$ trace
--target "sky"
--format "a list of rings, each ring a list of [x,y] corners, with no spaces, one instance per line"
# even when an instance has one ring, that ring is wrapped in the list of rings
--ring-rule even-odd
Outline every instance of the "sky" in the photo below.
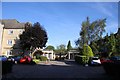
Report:
[[[48,40],[47,45],[52,45],[55,47],[61,45],[59,44],[63,44],[67,45],[69,40],[70,40],[73,47],[75,47],[75,39],[76,41],[79,37],[79,33],[81,29],[81,25],[84,20],[85,22],[87,15],[90,19],[90,22],[100,19],[102,19],[106,18],[106,32],[104,35],[107,33],[109,34],[112,33],[116,33],[118,29],[118,3],[116,2],[2,2],[2,19],[15,19],[19,21],[20,22],[32,22],[30,23],[40,22],[40,24],[44,27],[47,32],[48,36]]]

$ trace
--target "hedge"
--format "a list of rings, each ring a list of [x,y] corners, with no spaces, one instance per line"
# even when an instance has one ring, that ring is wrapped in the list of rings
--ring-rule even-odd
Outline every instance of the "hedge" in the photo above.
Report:
[[[47,57],[43,56],[41,56],[39,57],[40,61],[46,61],[47,59]]]
[[[89,61],[88,57],[79,55],[75,56],[75,61],[80,64],[84,64],[88,63],[88,59]]]

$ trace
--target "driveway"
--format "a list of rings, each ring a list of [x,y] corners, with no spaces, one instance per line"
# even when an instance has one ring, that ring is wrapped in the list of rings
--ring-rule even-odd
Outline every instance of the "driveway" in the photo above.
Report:
[[[8,74],[2,77],[4,78],[2,79],[7,78],[15,78],[13,79],[22,78],[32,78],[36,79],[43,78],[77,78],[82,80],[83,79],[90,79],[88,80],[92,79],[91,80],[95,79],[95,80],[97,79],[104,80],[108,79],[106,80],[110,80],[109,76],[106,75],[102,67],[103,66],[99,66],[93,67],[89,66],[85,67],[86,66],[79,65],[74,62],[74,60],[67,60],[63,61],[56,61],[42,62],[38,63],[40,64],[32,65],[26,65],[18,64],[13,66],[13,70],[12,73]]]

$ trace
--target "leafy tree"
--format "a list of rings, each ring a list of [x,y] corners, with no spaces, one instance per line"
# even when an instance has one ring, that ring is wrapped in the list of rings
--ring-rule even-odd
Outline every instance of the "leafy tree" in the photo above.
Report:
[[[116,41],[116,45],[117,53],[119,53],[120,55],[120,35],[118,35]]]
[[[20,45],[24,52],[24,50],[28,50],[32,49],[30,50],[37,48],[41,48],[45,47],[46,44],[48,39],[47,34],[45,30],[40,24],[39,22],[35,23],[33,25],[29,23],[26,23],[25,26],[25,32],[24,30],[23,34],[20,35]]]
[[[108,50],[109,54],[109,58],[110,57],[112,53],[116,53],[116,40],[114,34],[111,34],[109,40],[108,44],[109,43],[108,49],[109,47],[109,52]]]
[[[86,44],[84,44],[83,49],[83,55],[87,56],[88,57],[93,57],[94,55],[90,46]]]
[[[88,45],[93,41],[100,40],[98,39],[102,38],[102,35],[104,31],[105,33],[105,29],[104,29],[106,25],[105,26],[106,19],[101,19],[93,21],[95,22],[90,23],[89,18],[88,16],[87,19],[87,20],[83,22],[82,23],[82,27],[80,32],[80,36],[78,40],[76,41],[76,45],[80,45],[78,46],[81,47],[85,44],[89,44]]]
[[[65,53],[66,49],[66,46],[64,44],[60,44],[62,45],[57,46],[56,52],[59,53]]]
[[[102,39],[102,35],[104,31],[105,33],[105,28],[106,24],[104,23],[106,23],[106,19],[102,19],[96,20],[92,22],[91,23],[88,16],[85,22],[84,20],[82,23],[81,31],[80,32],[80,36],[76,42],[75,40],[76,46],[77,44],[79,48],[83,48],[83,52],[84,50],[84,44],[89,45],[90,45],[93,50],[93,52],[97,54],[99,51],[98,52],[99,47],[96,42],[97,40]]]
[[[120,56],[120,28],[118,28],[118,31],[116,37],[116,51]]]
[[[90,46],[93,51],[93,53],[97,55],[99,51],[99,49],[98,51],[99,47],[95,41],[94,41],[92,42],[91,42]]]
[[[45,48],[47,50],[55,50],[54,46],[50,45]]]
[[[68,50],[72,49],[71,43],[69,39],[67,47],[67,51],[70,51]]]
[[[63,44],[60,45],[56,47],[58,48],[55,50],[55,53],[59,53],[60,59],[61,61],[61,55],[66,53],[66,46]]]

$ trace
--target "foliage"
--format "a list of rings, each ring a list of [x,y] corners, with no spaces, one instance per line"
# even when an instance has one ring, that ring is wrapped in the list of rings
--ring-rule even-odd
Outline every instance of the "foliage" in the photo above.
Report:
[[[109,54],[109,58],[110,57],[112,53],[116,53],[116,40],[114,34],[111,34],[109,39],[107,40],[109,40],[108,45],[109,43],[108,49],[109,47],[109,52],[108,50]]]
[[[54,51],[57,53],[65,53],[66,52],[66,48],[64,47],[67,47],[63,44],[60,45],[56,47],[58,48]]]
[[[85,44],[84,43],[83,50],[83,55],[89,57],[87,58],[92,57],[94,56],[92,50],[89,45]]]
[[[76,55],[75,58],[75,62],[76,62],[80,64],[84,64],[88,63],[88,58],[86,56]]]
[[[34,55],[36,56],[36,59],[39,59],[41,55],[39,54]]]
[[[97,55],[99,51],[99,49],[98,51],[99,47],[95,41],[91,42],[90,46],[94,54]]]
[[[71,43],[69,39],[67,47],[67,51],[70,51],[68,50],[72,49]]]
[[[110,57],[110,56],[119,55],[120,52],[120,45],[119,44],[120,44],[120,33],[118,32],[116,34],[110,34],[110,36],[108,36],[108,34],[103,38],[96,41],[95,41],[95,44],[97,44],[98,47],[97,48],[101,55],[101,57]],[[91,47],[91,48],[93,48]],[[119,30],[118,30],[119,31]],[[90,46],[91,46],[91,45]],[[101,54],[102,53],[102,54]]]
[[[47,59],[47,57],[46,56],[36,55],[36,58],[33,59],[38,62],[38,60],[41,61],[46,61]]]
[[[50,45],[48,46],[44,49],[49,50],[53,50],[54,51],[55,50],[54,46]]]
[[[46,61],[47,59],[48,58],[44,56],[40,56],[39,60],[40,58],[40,61]]]
[[[89,44],[93,41],[98,40],[103,37],[102,36],[103,32],[105,32],[105,29],[104,29],[106,25],[105,26],[106,19],[101,19],[93,21],[95,22],[90,23],[89,18],[88,16],[87,19],[87,20],[83,22],[82,23],[82,27],[80,32],[80,36],[78,40],[75,42],[77,46],[78,45],[80,46],[78,47],[83,47],[84,44]]]
[[[39,63],[41,61],[38,59],[34,59],[32,60],[36,63]]]
[[[116,51],[119,55],[120,54],[120,31],[119,33],[118,35],[117,33],[116,40]],[[120,29],[119,27],[119,32],[120,30]]]
[[[25,31],[19,36],[20,38],[20,44],[19,44],[23,50],[27,50],[25,49],[30,50],[30,48],[34,48],[33,49],[37,47],[41,47],[39,48],[45,47],[45,45],[48,39],[47,34],[45,30],[40,24],[38,21],[37,23],[36,23],[33,25],[29,23],[26,23],[25,26]]]
[[[91,47],[86,44],[84,44],[82,52],[82,56],[80,55],[75,56],[75,60],[77,63],[84,64],[88,63],[89,59],[89,58],[94,56],[91,48],[89,48]]]

